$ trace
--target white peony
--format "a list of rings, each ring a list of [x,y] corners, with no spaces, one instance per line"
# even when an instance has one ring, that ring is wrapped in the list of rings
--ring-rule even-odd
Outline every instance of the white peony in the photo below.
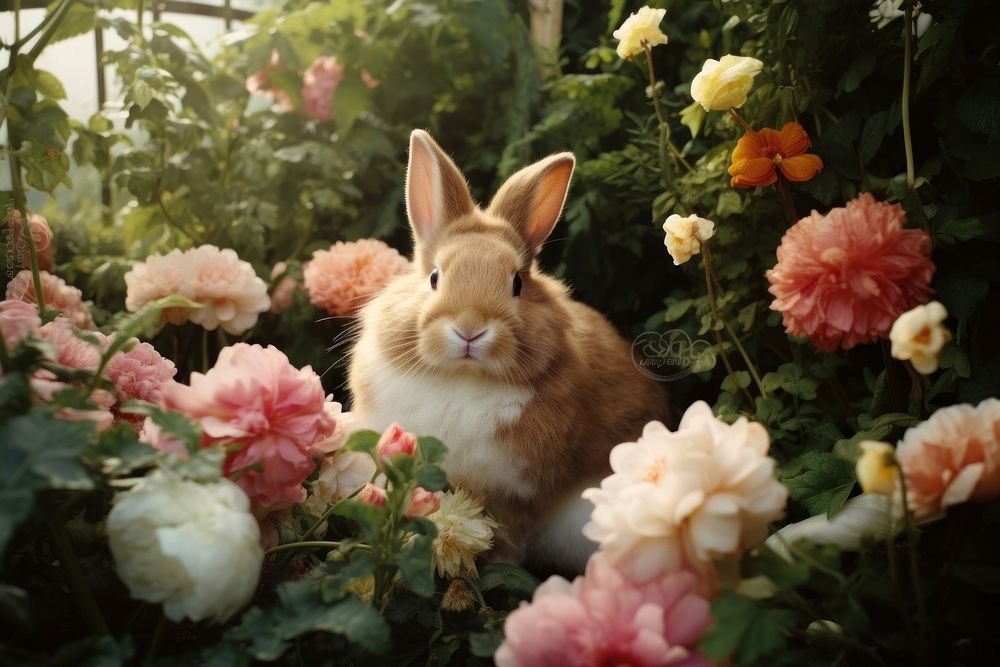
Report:
[[[891,513],[897,518],[901,515],[900,509],[889,496],[878,493],[865,493],[849,500],[830,519],[823,513],[783,527],[766,539],[765,545],[789,561],[794,561],[789,547],[799,540],[807,540],[819,544],[835,545],[840,551],[858,551],[865,539],[876,540],[885,539],[893,525]]]
[[[668,43],[668,37],[658,28],[665,14],[666,9],[654,9],[644,6],[636,12],[631,14],[618,29],[613,32],[613,37],[619,40],[619,44],[616,50],[619,57],[626,59],[634,57],[645,50],[644,43],[654,46]]]
[[[700,253],[702,243],[714,235],[715,225],[712,221],[693,215],[683,217],[678,214],[673,214],[667,218],[663,225],[665,236],[664,242],[670,255],[673,259],[676,266],[688,261],[694,255]]]
[[[726,55],[719,60],[709,59],[704,63],[701,71],[693,80],[691,86],[691,97],[707,111],[717,110],[724,111],[729,109],[742,107],[745,103],[755,77],[763,69],[763,62],[755,58]]]
[[[951,333],[942,325],[948,315],[944,306],[936,300],[927,304],[916,307],[900,315],[893,324],[889,336],[891,343],[891,357],[901,360],[909,360],[917,372],[926,375],[933,373],[938,369],[940,351],[951,338]]]
[[[775,476],[776,462],[767,456],[770,438],[762,425],[740,418],[731,426],[715,417],[707,404],[699,401],[689,407],[675,433],[658,422],[649,422],[637,442],[620,444],[609,454],[613,474],[602,481],[600,488],[587,489],[582,495],[596,505],[589,522],[584,528],[584,535],[591,539],[636,581],[645,581],[661,573],[686,569],[701,576],[703,588],[711,588],[715,560],[733,557],[760,543],[767,536],[767,524],[783,515],[788,493]]]
[[[264,554],[258,524],[249,509],[249,498],[234,482],[224,478],[213,484],[201,484],[154,471],[129,491],[117,496],[107,520],[107,533],[118,573],[134,598],[154,603],[163,603],[165,615],[176,623],[184,619],[225,621],[248,603],[256,589]]]

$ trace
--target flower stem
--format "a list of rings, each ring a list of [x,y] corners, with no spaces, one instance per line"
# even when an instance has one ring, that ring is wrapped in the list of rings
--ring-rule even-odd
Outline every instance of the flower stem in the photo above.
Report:
[[[156,654],[159,649],[168,621],[161,608],[161,613],[148,649],[143,662],[143,666],[153,665]]]
[[[778,171],[777,177],[779,188],[778,188],[785,205],[789,223],[794,225],[799,219],[799,218],[788,180]]]
[[[915,182],[915,172],[910,121],[910,96],[912,65],[913,12],[912,2],[906,1],[904,8],[904,63],[901,106],[902,110],[902,121],[907,174],[906,179],[908,190],[913,191]]]
[[[323,548],[332,549],[339,548],[342,544],[341,542],[331,541],[299,541],[275,546],[265,551],[265,556],[275,553],[288,550],[302,548]],[[358,544],[354,548],[369,548],[364,545]]]
[[[767,399],[768,394],[762,385],[761,379],[754,364],[737,336],[725,319],[721,317],[715,298],[713,283],[712,261],[708,243],[702,243],[703,263],[706,279],[707,296],[712,316],[713,329],[716,321],[721,322],[724,328],[739,352],[755,383],[762,398]],[[720,346],[720,352],[725,355],[724,350]],[[727,368],[731,370],[731,365],[727,363]]]
[[[79,563],[70,538],[60,515],[48,519],[48,524],[53,540],[53,544],[66,576],[67,583],[75,599],[78,610],[81,614],[84,622],[91,633],[103,636],[110,634],[99,607],[88,585]]]
[[[753,127],[742,116],[736,109],[735,107],[731,107],[729,110],[731,117],[748,132],[754,132]]]
[[[643,45],[646,55],[647,68],[650,85],[650,92],[659,125],[661,136],[665,143],[669,148],[674,157],[689,173],[693,173],[694,169],[686,160],[680,152],[672,142],[669,136],[669,127],[662,111],[659,95],[657,91],[657,82],[653,65],[652,56],[652,47],[644,40]]]
[[[929,626],[927,622],[927,614],[920,577],[916,553],[917,541],[917,535],[913,519],[909,510],[904,473],[901,467],[898,467],[899,471],[902,501],[903,517],[907,538],[907,548],[909,564],[910,581],[917,607],[918,623],[918,643],[916,647],[918,664],[927,664],[929,659],[927,644]]]

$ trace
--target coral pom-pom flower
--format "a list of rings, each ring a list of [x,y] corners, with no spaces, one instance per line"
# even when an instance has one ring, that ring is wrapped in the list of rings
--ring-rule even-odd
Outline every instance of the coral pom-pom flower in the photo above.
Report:
[[[809,181],[824,167],[822,161],[818,156],[806,153],[810,146],[809,136],[798,122],[785,123],[780,132],[766,127],[758,132],[748,130],[739,141],[732,155],[732,163],[728,171],[732,178],[732,187],[762,187],[776,183],[778,170],[789,181]]]

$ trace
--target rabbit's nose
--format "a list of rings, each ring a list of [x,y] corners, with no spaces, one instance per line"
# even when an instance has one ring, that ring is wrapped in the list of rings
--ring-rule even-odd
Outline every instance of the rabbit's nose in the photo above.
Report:
[[[463,340],[469,343],[473,342],[485,335],[488,332],[489,328],[484,328],[477,333],[470,335],[464,331],[454,326],[451,326],[452,331]]]

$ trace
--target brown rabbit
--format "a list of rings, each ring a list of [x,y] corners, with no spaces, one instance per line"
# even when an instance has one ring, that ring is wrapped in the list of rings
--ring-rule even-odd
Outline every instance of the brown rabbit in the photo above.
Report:
[[[348,377],[359,424],[380,430],[396,422],[409,431],[439,437],[449,449],[444,466],[452,483],[484,496],[486,506],[504,527],[495,555],[518,560],[528,557],[563,570],[581,570],[594,546],[579,533],[593,506],[579,498],[580,491],[610,473],[608,452],[616,444],[636,438],[647,421],[665,418],[666,402],[662,389],[633,368],[628,344],[596,310],[572,300],[565,285],[541,272],[535,258],[560,216],[576,161],[571,153],[554,154],[518,172],[503,185],[485,211],[475,206],[461,172],[427,133],[416,129],[411,136],[406,188],[407,211],[414,238],[413,271],[395,280],[361,310],[362,330],[353,352]]]

